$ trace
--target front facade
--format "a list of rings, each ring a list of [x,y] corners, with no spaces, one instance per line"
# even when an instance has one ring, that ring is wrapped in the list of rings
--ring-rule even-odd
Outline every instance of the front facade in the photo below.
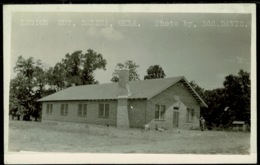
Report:
[[[91,124],[105,125],[130,127],[135,128],[143,128],[146,124],[152,129],[160,128],[169,129],[179,128],[184,129],[199,128],[200,108],[204,102],[200,102],[194,95],[194,91],[188,86],[184,79],[180,79],[180,80],[154,93],[145,98],[136,98],[127,96],[120,98],[84,100],[43,100],[42,113],[42,121],[48,121],[67,122]],[[132,95],[136,95],[134,89]],[[131,93],[125,93],[126,94],[131,95]],[[130,92],[131,92],[131,84],[130,86]]]

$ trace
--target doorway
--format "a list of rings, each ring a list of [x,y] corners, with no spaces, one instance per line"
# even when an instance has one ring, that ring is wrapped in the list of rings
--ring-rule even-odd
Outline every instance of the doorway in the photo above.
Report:
[[[179,124],[179,112],[174,111],[173,114],[173,126],[174,128],[178,128]]]

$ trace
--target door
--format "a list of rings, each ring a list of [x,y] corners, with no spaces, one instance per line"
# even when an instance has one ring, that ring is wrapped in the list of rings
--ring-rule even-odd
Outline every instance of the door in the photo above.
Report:
[[[173,114],[173,126],[174,128],[178,128],[179,120],[179,112],[174,111]]]

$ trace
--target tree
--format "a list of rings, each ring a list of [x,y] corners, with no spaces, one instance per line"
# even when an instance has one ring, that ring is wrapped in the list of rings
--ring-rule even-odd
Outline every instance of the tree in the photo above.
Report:
[[[231,74],[225,77],[225,79],[223,83],[224,87],[211,90],[205,90],[202,95],[203,96],[208,107],[207,109],[202,111],[202,115],[205,116],[208,126],[227,128],[231,126],[233,121],[240,120],[244,121],[248,124],[250,124],[250,74],[240,69],[238,75],[233,75]],[[200,91],[198,87],[196,92]]]
[[[189,83],[192,87],[199,95],[204,101],[205,99],[205,89],[199,86],[195,81],[192,81]]]
[[[229,75],[225,77],[225,80],[223,84],[225,88],[225,93],[228,110],[229,112],[233,114],[233,120],[240,120],[244,121],[249,124],[250,124],[250,89],[251,91],[250,82],[250,77],[249,73],[242,70],[240,70],[238,74],[238,76],[233,75]]]
[[[90,49],[88,49],[86,54],[84,54],[83,59],[83,66],[82,75],[83,85],[88,84],[97,84],[98,82],[98,81],[94,79],[94,71],[98,70],[96,69],[101,69],[106,70],[106,66],[107,62],[106,61],[101,54],[97,54],[97,53]]]
[[[62,62],[55,65],[53,72],[59,72],[62,77],[61,76],[55,77],[53,78],[55,83],[52,83],[56,85],[58,89],[62,88],[65,86],[70,86],[73,84],[78,85],[95,84],[99,82],[94,79],[94,73],[97,69],[101,69],[106,70],[106,66],[107,62],[106,61],[101,54],[96,53],[91,49],[87,49],[87,53],[83,54],[82,51],[75,51],[74,53],[70,54],[66,54],[64,59],[62,59]],[[65,76],[65,79],[61,78]]]
[[[104,69],[105,71],[106,61],[102,55],[97,53],[90,49],[84,55],[81,51],[77,51],[71,54],[66,54],[65,58],[60,62],[59,62],[53,67],[48,68],[48,70],[44,68],[40,60],[36,60],[32,57],[26,59],[21,56],[19,56],[15,66],[14,70],[17,74],[15,78],[10,81],[10,105],[9,103],[10,114],[22,114],[26,117],[31,116],[35,117],[35,121],[40,116],[41,108],[41,104],[37,100],[45,96],[65,88],[74,84],[79,85],[99,83],[94,79],[94,71],[98,69]]]
[[[205,117],[207,124],[208,127],[220,127],[223,123],[222,117],[224,112],[225,106],[226,108],[224,89],[222,88],[216,88],[218,89],[209,90],[205,90],[204,95],[204,100],[208,106],[208,108],[202,108],[201,115]]]
[[[154,66],[150,66],[147,70],[147,75],[144,76],[144,79],[149,79],[164,78],[166,76],[164,72],[164,71],[161,66],[157,65],[152,65]]]
[[[63,89],[67,87],[68,83],[66,81],[65,69],[64,65],[59,62],[53,67],[51,67],[47,70],[47,74],[46,72],[48,79],[48,84],[51,88],[53,90],[57,92],[58,91]]]
[[[129,69],[129,80],[132,81],[140,80],[139,75],[137,72],[137,68],[140,66],[138,65],[134,62],[130,60],[129,60],[127,61],[123,64],[122,63],[118,63],[116,67],[117,69],[121,69],[125,68]],[[116,69],[113,73],[111,81],[114,82],[118,82],[119,80],[119,76],[117,71]]]
[[[27,117],[31,115],[31,116],[35,117],[35,121],[40,116],[41,106],[37,101],[39,99],[44,96],[42,94],[45,89],[45,86],[47,82],[46,75],[41,62],[42,61],[38,60],[36,61],[35,59],[31,57],[27,59],[25,59],[21,56],[19,56],[13,71],[17,72],[17,76],[13,79],[11,80],[10,85],[10,111],[15,112],[19,112],[19,114],[23,114]]]

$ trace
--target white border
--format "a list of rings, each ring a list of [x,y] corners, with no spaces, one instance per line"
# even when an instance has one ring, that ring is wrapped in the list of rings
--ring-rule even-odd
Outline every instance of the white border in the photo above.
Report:
[[[57,163],[120,163],[197,163],[256,163],[256,107],[256,4],[199,4],[147,4],[145,5],[135,4],[127,5],[4,5],[3,9],[4,39],[4,88],[4,150],[5,154],[4,157],[5,163],[19,164],[21,163],[30,164],[34,164],[38,163],[42,164]],[[197,155],[189,154],[191,155],[165,154],[90,154],[68,153],[41,153],[31,152],[15,153],[7,151],[8,145],[8,131],[9,119],[8,115],[9,91],[9,87],[10,73],[6,72],[10,69],[11,45],[11,20],[13,12],[138,12],[147,13],[151,12],[174,13],[252,13],[252,19],[251,56],[251,135],[251,155]]]
[[[239,4],[138,4],[116,5],[109,4],[103,5],[105,4],[96,5],[98,4],[78,5],[40,5],[4,5],[4,11],[7,12],[64,12],[137,12],[148,13],[152,12],[175,13],[251,13],[255,12],[255,8],[256,8],[254,4],[244,4]]]

